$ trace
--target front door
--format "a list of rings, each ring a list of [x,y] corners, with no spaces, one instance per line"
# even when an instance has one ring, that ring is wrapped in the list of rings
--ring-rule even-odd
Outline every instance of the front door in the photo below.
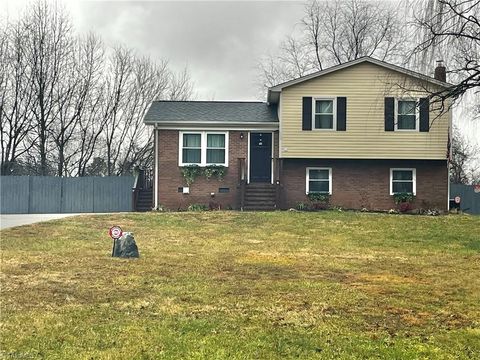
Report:
[[[271,182],[272,151],[272,133],[250,133],[250,182]]]

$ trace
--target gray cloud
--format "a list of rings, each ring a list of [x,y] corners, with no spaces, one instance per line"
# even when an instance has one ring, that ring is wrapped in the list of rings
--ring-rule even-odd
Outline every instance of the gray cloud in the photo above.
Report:
[[[155,58],[167,58],[173,68],[180,69],[188,65],[196,86],[199,98],[222,100],[252,100],[258,97],[255,66],[259,58],[267,52],[274,51],[286,34],[290,34],[303,14],[303,2],[104,2],[86,1],[77,3],[72,13],[76,27],[80,32],[93,31],[98,33],[109,43],[123,43]]]

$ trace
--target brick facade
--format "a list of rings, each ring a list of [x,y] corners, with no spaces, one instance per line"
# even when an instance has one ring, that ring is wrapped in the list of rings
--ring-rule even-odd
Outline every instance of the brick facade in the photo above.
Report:
[[[390,194],[390,168],[416,168],[416,199],[414,203],[414,208],[434,208],[447,211],[448,187],[448,173],[446,161],[430,160],[358,160],[284,159],[281,179],[282,187],[282,208],[293,208],[299,202],[309,202],[306,193],[306,167],[325,167],[332,168],[332,195],[330,201],[331,205],[351,209],[387,210],[396,207]]]
[[[387,210],[396,207],[390,194],[390,168],[416,168],[416,193],[415,208],[435,208],[447,211],[448,185],[447,161],[434,160],[353,160],[331,159],[327,160],[317,159],[282,159],[280,181],[282,185],[281,202],[280,207],[285,209],[293,207],[300,202],[309,202],[306,193],[306,167],[332,167],[332,195],[330,201],[331,205],[351,209]],[[238,195],[239,158],[247,159],[248,151],[248,131],[229,131],[229,162],[226,177],[221,181],[213,178],[209,180],[199,176],[191,185],[189,194],[179,193],[177,188],[187,186],[183,178],[178,164],[179,138],[179,130],[158,130],[158,156],[159,166],[158,187],[158,203],[172,210],[185,209],[191,204],[205,204],[214,203],[220,205],[222,209],[237,209],[239,202]],[[275,132],[274,153],[278,157],[278,132]],[[219,193],[219,187],[229,188],[229,193]]]
[[[158,197],[158,204],[165,206],[172,210],[185,209],[191,204],[200,204],[207,205],[211,202],[220,205],[222,209],[235,208],[238,202],[237,195],[237,191],[239,172],[238,158],[247,158],[248,144],[248,131],[229,131],[228,168],[226,175],[222,181],[212,178],[208,180],[202,176],[197,178],[190,187],[190,194],[179,193],[177,188],[187,186],[182,176],[179,164],[179,130],[158,130],[158,151],[159,169],[158,184],[159,188]],[[229,187],[229,193],[219,193],[219,187]],[[243,133],[243,139],[239,138],[241,133]],[[211,193],[216,193],[212,198]]]

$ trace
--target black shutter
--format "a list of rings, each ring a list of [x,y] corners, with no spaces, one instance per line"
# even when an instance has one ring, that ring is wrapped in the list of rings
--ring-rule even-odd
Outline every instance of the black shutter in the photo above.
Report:
[[[346,131],[346,104],[347,100],[346,97],[337,97],[337,104],[336,102],[337,110],[337,131]]]
[[[384,111],[385,131],[394,131],[394,98],[392,97],[386,97],[385,100]]]
[[[429,99],[427,98],[421,98],[419,102],[419,106],[420,124],[420,132],[429,132],[430,123],[429,122]]]
[[[302,120],[302,130],[312,130],[312,97],[303,97],[303,101]]]

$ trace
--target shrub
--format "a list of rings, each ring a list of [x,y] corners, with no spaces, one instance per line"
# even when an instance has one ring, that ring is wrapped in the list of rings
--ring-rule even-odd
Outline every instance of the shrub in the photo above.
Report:
[[[404,213],[412,210],[413,208],[412,203],[415,199],[415,195],[411,193],[397,193],[393,195],[394,202],[398,205],[398,208],[399,212]]]
[[[330,196],[330,194],[320,193],[309,193],[307,196],[311,202],[311,209],[314,210],[324,210],[329,208]]]
[[[393,195],[393,197],[395,204],[408,203],[412,203],[415,199],[415,195],[414,195],[411,193],[397,193]]]
[[[295,205],[295,209],[301,211],[305,211],[309,209],[309,208],[308,204],[307,204],[303,202],[300,202]]]
[[[192,204],[188,206],[187,211],[194,211],[192,212],[200,211],[204,211],[208,210],[208,207],[206,205],[202,204]]]

